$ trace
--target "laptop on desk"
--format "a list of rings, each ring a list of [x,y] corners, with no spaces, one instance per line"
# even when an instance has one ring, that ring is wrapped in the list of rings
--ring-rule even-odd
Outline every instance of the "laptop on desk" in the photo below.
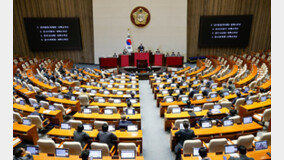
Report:
[[[39,147],[37,146],[26,146],[26,151],[30,152],[32,156],[33,155],[38,155],[39,153]]]
[[[61,129],[65,129],[70,130],[71,128],[70,124],[68,123],[61,123]]]
[[[89,156],[90,160],[97,159],[102,159],[102,150],[95,150],[91,149],[93,150],[89,150]]]
[[[56,154],[55,152],[56,157],[64,157],[68,158],[69,156],[69,150],[68,149],[60,148],[56,148]]]
[[[120,158],[123,159],[135,159],[136,158],[135,151],[133,150],[129,150],[123,149],[121,150],[120,151]]]

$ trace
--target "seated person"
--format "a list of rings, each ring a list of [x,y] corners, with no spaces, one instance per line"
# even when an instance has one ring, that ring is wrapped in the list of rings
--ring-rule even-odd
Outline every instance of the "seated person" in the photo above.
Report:
[[[206,86],[209,86],[210,87],[213,82],[214,84],[214,82],[210,76],[206,84]]]
[[[175,54],[176,53],[172,52],[171,56],[175,56]]]
[[[247,151],[245,146],[239,145],[241,146],[238,146],[239,157],[230,157],[229,160],[254,160],[254,158],[250,158],[246,156]]]
[[[184,129],[180,129],[179,131],[175,133],[175,137],[177,138],[177,142],[178,142],[174,149],[176,154],[176,160],[180,160],[181,158],[181,150],[183,147],[184,141],[189,140],[191,140],[195,138],[196,136],[193,130],[189,128],[189,122],[185,121],[183,123]]]
[[[125,48],[123,51],[123,55],[127,55],[127,50]]]
[[[230,101],[226,98],[225,97],[223,93],[221,93],[220,96],[222,99],[218,101],[218,104],[221,104],[223,102],[228,102]]]
[[[216,119],[209,118],[213,115],[209,110],[206,115],[205,115],[197,121],[197,125],[198,123],[200,127],[202,122],[203,121],[209,121],[210,120],[211,121]]]
[[[27,151],[25,151],[25,149],[21,147],[17,148],[16,148],[13,153],[14,154],[13,159],[14,160],[33,160],[33,156]]]
[[[235,104],[238,99],[243,98],[240,96],[242,96],[240,92],[239,91],[236,95],[238,96],[232,101],[233,106]]]
[[[113,57],[116,58],[118,57],[116,53],[114,53]]]
[[[110,132],[108,132],[108,126],[107,124],[103,124],[102,127],[102,131],[99,131],[98,135],[97,136],[97,140],[101,143],[106,143],[108,146],[110,150],[114,145],[116,145],[117,136],[114,134]]]
[[[121,119],[119,123],[118,129],[127,129],[128,124],[129,125],[132,125],[132,122],[130,121],[128,121],[127,122],[126,117],[125,115],[121,115]]]
[[[156,54],[160,54],[160,50],[158,49],[157,48]]]
[[[202,159],[200,160],[212,160],[208,157],[207,156],[207,148],[203,147],[199,149],[199,154]]]
[[[204,97],[208,97],[208,96],[211,91],[211,89],[207,86],[205,86],[205,88],[202,92],[202,93]]]
[[[194,108],[196,106],[192,105],[191,106],[191,101],[189,100],[187,100],[187,104],[183,107],[186,108]]]
[[[81,153],[80,158],[83,160],[89,160],[89,151],[87,148],[85,151],[84,149]]]
[[[229,115],[228,115],[222,119],[222,123],[224,120],[228,120],[229,118],[237,115],[237,110],[232,109],[229,111]]]
[[[34,112],[33,112],[29,115],[38,115],[43,122],[44,118],[43,118],[42,114],[39,113],[40,107],[41,106],[38,106],[33,109],[35,109]]]
[[[39,103],[41,100],[46,101],[47,97],[46,95],[42,94],[42,92],[41,92],[37,94],[36,93],[35,97],[38,103]]]
[[[232,93],[235,89],[235,83],[234,85],[232,81],[229,81],[229,86],[228,87]]]
[[[84,92],[79,94],[82,95],[86,95],[89,99],[90,101],[92,99],[88,92],[87,93],[87,89],[85,88],[82,89],[83,91]]]
[[[136,94],[132,92],[130,95],[132,97],[128,98],[127,98],[126,102],[127,100],[127,102],[131,100],[132,99],[136,100],[135,95]]]
[[[68,99],[72,99],[70,98],[75,95],[73,93],[73,88],[71,87],[68,88],[69,91],[65,94],[64,93],[64,98]]]
[[[194,94],[198,94],[200,92],[198,91],[196,86],[194,86],[192,91],[189,93],[189,97],[192,98],[193,98]]]
[[[246,101],[255,94],[251,91],[250,91],[248,95],[245,99],[245,101]]]
[[[219,91],[220,94],[225,92],[229,92],[230,91],[227,86],[227,85],[224,84],[223,87],[223,89]]]
[[[123,108],[123,112],[126,113],[126,110],[129,109],[134,109],[136,108],[132,107],[132,104],[129,100],[127,103],[127,107],[125,108]]]
[[[76,131],[75,130],[73,134],[74,138],[74,141],[80,142],[82,148],[84,148],[85,145],[89,142],[89,138],[90,138],[88,134],[87,133],[82,130],[84,130],[84,126],[81,124],[77,126],[77,130]]]
[[[169,57],[170,56],[168,52],[166,55],[166,57]]]
[[[179,51],[177,54],[177,56],[181,56]]]

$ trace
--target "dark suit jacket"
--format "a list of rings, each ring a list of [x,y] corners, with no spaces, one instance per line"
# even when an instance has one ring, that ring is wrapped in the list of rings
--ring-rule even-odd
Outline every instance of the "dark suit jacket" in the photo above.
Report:
[[[83,148],[88,140],[89,139],[89,135],[88,134],[84,132],[80,132],[74,131],[73,135],[74,137],[74,141],[80,142],[80,143],[82,147]]]
[[[204,96],[208,97],[209,92],[211,92],[211,90],[209,89],[205,89],[202,93],[204,92],[206,94]]]
[[[100,131],[97,136],[97,140],[98,139],[100,143],[104,143],[108,144],[109,149],[111,149],[114,144],[113,143],[114,140],[117,140],[117,136],[114,134],[110,132],[106,132]]]
[[[177,138],[178,142],[182,147],[185,140],[190,140],[196,137],[196,136],[193,130],[191,129],[183,129],[179,130],[179,131],[175,133],[175,137]]]
[[[192,98],[193,98],[193,95],[197,93],[198,93],[200,92],[196,90],[192,90],[189,94],[189,97]]]
[[[120,121],[119,123],[119,127],[118,125],[119,129],[127,129],[128,124],[129,125],[132,125],[132,122],[130,121]]]
[[[240,155],[240,157],[238,158],[230,157],[229,160],[254,160],[254,158],[250,158],[245,155]]]

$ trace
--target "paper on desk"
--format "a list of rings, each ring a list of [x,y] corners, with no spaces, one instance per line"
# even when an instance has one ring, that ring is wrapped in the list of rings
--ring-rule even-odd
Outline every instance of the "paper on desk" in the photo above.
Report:
[[[51,110],[44,110],[43,113],[47,113],[46,114],[50,113]]]

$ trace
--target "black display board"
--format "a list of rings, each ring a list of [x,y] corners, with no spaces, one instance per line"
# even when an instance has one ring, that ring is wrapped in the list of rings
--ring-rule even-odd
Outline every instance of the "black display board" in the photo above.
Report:
[[[245,47],[248,45],[249,41],[252,21],[253,16],[251,15],[235,15],[233,16],[201,16],[200,19],[199,34],[198,47],[202,48],[203,47]]]
[[[42,51],[63,50],[82,50],[80,23],[79,18],[24,18],[24,22],[30,50],[33,51]]]

